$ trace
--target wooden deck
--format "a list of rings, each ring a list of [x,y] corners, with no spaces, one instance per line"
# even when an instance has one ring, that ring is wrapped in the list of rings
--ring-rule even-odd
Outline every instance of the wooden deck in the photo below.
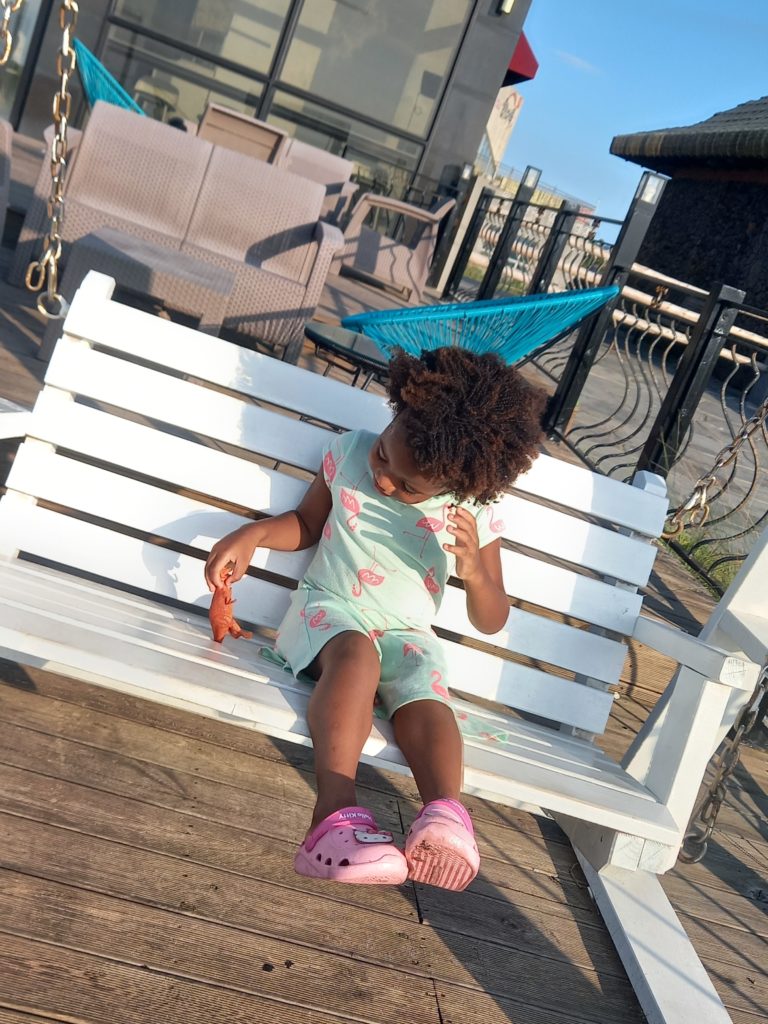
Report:
[[[566,839],[552,822],[471,799],[483,859],[480,876],[464,895],[419,886],[385,889],[308,882],[292,872],[292,853],[305,828],[313,800],[311,753],[222,721],[197,716],[0,660],[0,1024],[39,1024],[43,1022],[317,1024],[330,1021],[552,1024],[642,1021],[642,1014]],[[736,1024],[768,1021],[768,755],[747,748],[707,857],[701,865],[680,865],[662,881]],[[0,396],[31,404],[41,384],[44,366],[34,358],[43,324],[28,295],[0,281]],[[669,677],[670,665],[638,646],[632,650],[604,744],[614,755],[624,750]],[[648,594],[648,609],[693,631],[705,620],[714,600],[674,558],[662,550]],[[415,789],[409,779],[363,767],[360,794],[384,826],[401,835],[417,809]],[[320,315],[330,320],[373,299],[367,289],[335,280],[324,297]],[[5,443],[0,483],[16,446]]]

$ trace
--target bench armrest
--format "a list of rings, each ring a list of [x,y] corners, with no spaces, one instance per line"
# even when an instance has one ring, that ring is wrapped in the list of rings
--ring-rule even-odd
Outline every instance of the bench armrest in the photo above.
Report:
[[[687,634],[678,628],[640,615],[633,631],[633,638],[663,655],[669,656],[682,665],[693,670],[706,679],[718,682],[735,689],[751,692],[755,685],[760,668],[757,664],[743,657],[715,647],[696,637]]]

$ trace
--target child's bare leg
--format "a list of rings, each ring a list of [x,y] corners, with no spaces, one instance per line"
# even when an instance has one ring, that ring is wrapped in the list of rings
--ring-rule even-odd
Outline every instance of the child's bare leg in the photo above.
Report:
[[[395,738],[412,771],[420,794],[425,804],[440,798],[459,800],[463,770],[463,746],[461,736],[452,711],[448,706],[432,699],[412,701],[397,710],[393,717]]]
[[[370,733],[374,698],[380,675],[380,662],[375,649],[369,638],[361,633],[349,631],[332,638],[319,654],[313,667],[320,674],[309,702],[308,719],[313,745],[318,794],[311,824],[313,828],[327,816],[342,808],[356,804],[355,779],[361,751]]]
[[[459,800],[462,777],[462,740],[452,711],[448,706],[429,699],[425,699],[402,706],[394,715],[396,738],[413,772],[424,806],[412,824],[406,839],[405,853],[409,879],[453,890],[463,890],[477,874],[480,860],[470,816]]]

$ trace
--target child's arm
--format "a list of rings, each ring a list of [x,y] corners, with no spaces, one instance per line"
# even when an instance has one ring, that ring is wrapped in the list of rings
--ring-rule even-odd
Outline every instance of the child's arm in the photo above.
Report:
[[[457,507],[448,516],[449,524],[447,528],[454,536],[455,544],[444,544],[444,549],[456,556],[456,574],[464,583],[466,594],[468,616],[475,628],[485,633],[495,633],[503,627],[509,614],[509,601],[504,589],[500,556],[500,540],[495,540],[480,549],[476,520],[465,508]]]
[[[314,479],[297,509],[269,518],[246,524],[219,540],[212,548],[205,566],[205,577],[209,590],[213,593],[222,583],[222,573],[226,574],[227,566],[233,566],[227,577],[227,582],[231,584],[241,579],[250,564],[254,551],[258,547],[284,551],[303,550],[318,542],[331,509],[331,495],[321,471]]]

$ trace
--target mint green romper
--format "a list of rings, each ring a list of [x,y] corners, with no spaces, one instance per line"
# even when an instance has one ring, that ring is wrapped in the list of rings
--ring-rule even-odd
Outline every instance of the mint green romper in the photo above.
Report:
[[[430,626],[441,604],[444,588],[455,567],[455,557],[442,550],[445,543],[453,543],[453,535],[446,530],[448,509],[454,502],[450,495],[441,495],[412,506],[381,495],[375,488],[368,457],[378,435],[365,431],[355,431],[336,436],[323,454],[323,475],[332,496],[332,507],[315,555],[291,601],[278,632],[276,651],[296,676],[309,666],[332,637],[349,630],[369,636],[382,662],[376,713],[389,719],[403,705],[422,699],[448,700],[448,669],[442,646]],[[476,516],[480,547],[496,539],[503,525],[494,517],[492,505],[478,506],[466,501],[462,506]]]

